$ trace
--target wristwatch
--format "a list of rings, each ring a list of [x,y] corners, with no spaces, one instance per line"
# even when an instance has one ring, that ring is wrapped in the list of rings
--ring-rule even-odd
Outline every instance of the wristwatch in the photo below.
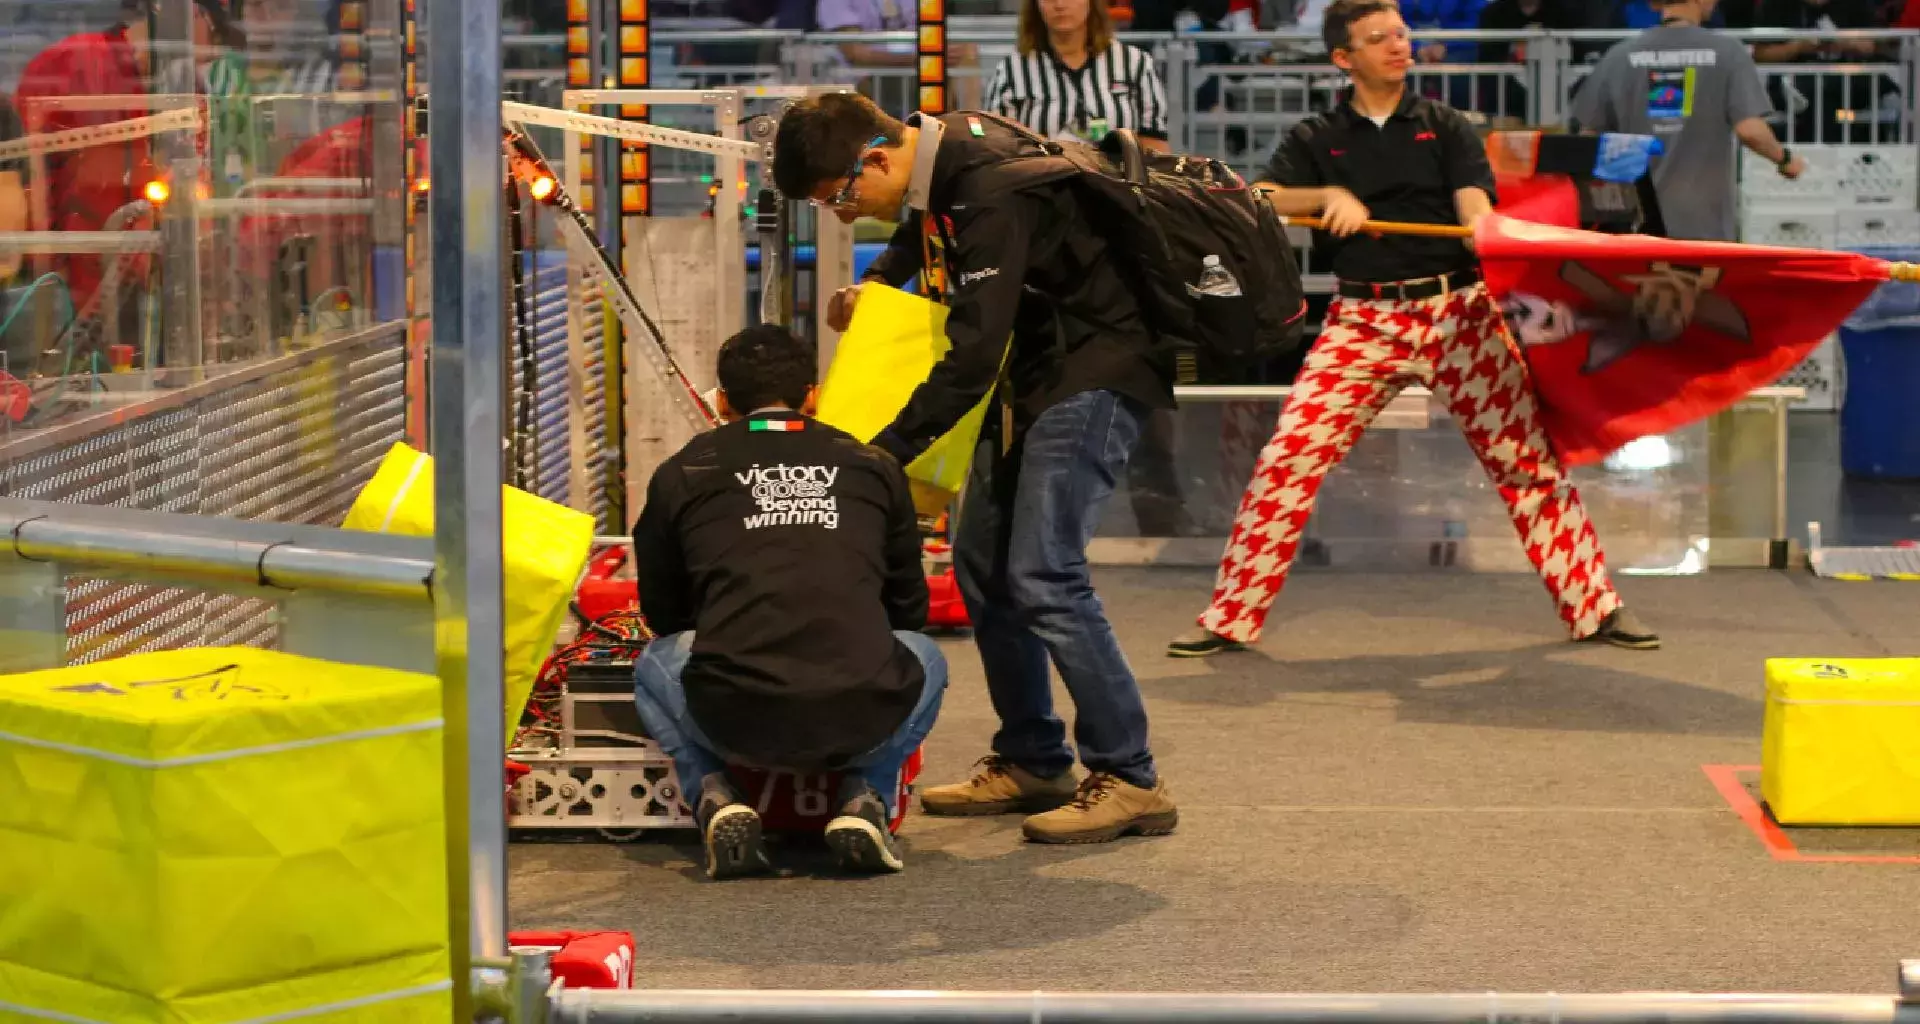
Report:
[[[1782,157],[1776,163],[1776,170],[1783,172],[1791,163],[1793,156],[1791,149],[1784,147],[1782,149]]]

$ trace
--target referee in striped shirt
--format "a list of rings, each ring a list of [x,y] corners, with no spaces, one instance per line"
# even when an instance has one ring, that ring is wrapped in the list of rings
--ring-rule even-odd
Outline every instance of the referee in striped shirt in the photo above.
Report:
[[[1166,98],[1154,59],[1145,50],[1115,40],[1106,0],[1022,0],[1017,37],[1018,53],[1005,59],[997,68],[984,99],[989,108],[1047,137],[1075,137],[1095,142],[1117,128],[1134,130],[1144,148],[1167,151]],[[1141,438],[1128,467],[1128,492],[1140,536],[1189,536],[1197,533],[1183,497],[1173,453],[1177,431],[1172,409],[1155,409],[1143,417]]]
[[[1023,0],[1018,22],[1018,53],[1005,59],[996,70],[984,98],[987,107],[1048,137],[1070,136],[1097,142],[1110,131],[1130,128],[1151,148],[1167,148],[1166,97],[1154,60],[1145,50],[1115,40],[1106,0]]]

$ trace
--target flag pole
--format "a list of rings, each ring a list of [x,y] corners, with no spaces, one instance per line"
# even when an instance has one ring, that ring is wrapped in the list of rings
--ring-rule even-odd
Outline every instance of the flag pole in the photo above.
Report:
[[[1473,229],[1460,225],[1381,221],[1367,220],[1359,227],[1360,232],[1375,234],[1391,234],[1436,237],[1469,238],[1473,236]],[[1323,230],[1325,226],[1324,219],[1315,217],[1284,217],[1285,224],[1317,230]]]

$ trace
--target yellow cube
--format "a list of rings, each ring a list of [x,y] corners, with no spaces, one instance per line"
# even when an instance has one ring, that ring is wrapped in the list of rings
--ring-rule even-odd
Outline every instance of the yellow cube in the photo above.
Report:
[[[1768,659],[1761,791],[1776,821],[1794,825],[1920,825],[1920,658],[1880,659]]]
[[[249,648],[212,648],[143,654],[92,664],[0,677],[0,1021],[60,1020],[147,1024],[228,1024],[284,1016],[307,1022],[409,1022],[447,1019],[450,1010],[439,692],[432,676],[347,665]]]

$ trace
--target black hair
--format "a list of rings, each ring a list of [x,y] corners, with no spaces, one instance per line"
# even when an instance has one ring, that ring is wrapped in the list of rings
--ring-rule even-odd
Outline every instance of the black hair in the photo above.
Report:
[[[781,117],[774,143],[773,168],[775,186],[786,198],[806,199],[824,183],[846,178],[865,148],[876,138],[884,138],[886,145],[897,146],[904,140],[904,125],[859,93],[831,93],[798,101]]]
[[[779,324],[759,324],[740,331],[723,343],[717,357],[717,375],[719,387],[734,411],[742,415],[773,405],[781,405],[797,410],[804,404],[809,388],[817,382],[816,357],[811,345]]]
[[[244,49],[246,45],[246,35],[227,6],[219,0],[193,0],[194,5],[207,15],[213,30],[213,36],[216,44],[232,49]],[[121,25],[130,26],[135,18],[151,18],[157,14],[157,0],[121,0]]]
[[[1329,56],[1337,49],[1351,49],[1351,24],[1377,13],[1399,11],[1397,0],[1333,0],[1324,11],[1322,25],[1322,38]]]

